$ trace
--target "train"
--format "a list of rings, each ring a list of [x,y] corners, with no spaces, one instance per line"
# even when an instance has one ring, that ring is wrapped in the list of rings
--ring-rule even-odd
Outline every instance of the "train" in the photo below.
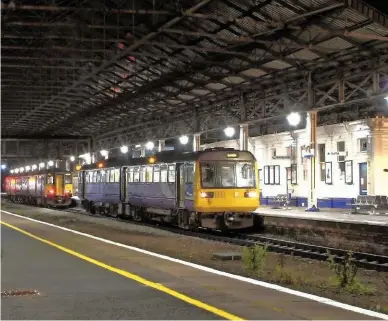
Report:
[[[194,152],[163,151],[148,157],[120,160],[110,159],[95,163],[82,166],[78,173],[78,196],[84,208],[92,213],[97,213],[113,216],[125,217],[138,221],[148,220],[165,222],[187,230],[194,230],[201,228],[224,230],[232,230],[249,228],[254,226],[254,216],[253,211],[259,207],[259,189],[258,168],[256,160],[252,153],[233,149],[218,148]]]
[[[73,193],[72,172],[57,168],[53,168],[49,169],[44,169],[12,174],[6,177],[4,183],[5,191],[8,197],[9,201],[19,203],[30,205],[35,205],[49,207],[57,207],[64,208],[68,207],[74,202],[72,199]]]

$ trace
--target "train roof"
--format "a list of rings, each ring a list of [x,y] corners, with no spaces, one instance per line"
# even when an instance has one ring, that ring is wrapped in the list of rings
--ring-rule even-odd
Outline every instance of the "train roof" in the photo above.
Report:
[[[102,164],[102,168],[109,167],[114,167],[144,165],[151,164],[150,159],[153,158],[152,164],[179,162],[184,162],[200,160],[206,160],[210,161],[219,160],[225,160],[227,159],[235,161],[239,160],[244,161],[254,161],[255,159],[254,155],[248,151],[242,151],[231,148],[213,148],[195,152],[165,151],[156,153],[147,157],[133,158],[128,160],[116,159],[110,159],[91,164],[83,165],[81,170],[94,169],[98,168],[98,164]]]
[[[7,175],[7,177],[21,177],[38,175],[49,174],[63,173],[67,173],[71,174],[71,171],[65,170],[58,168],[53,168],[51,169],[37,170],[20,173],[15,173]]]

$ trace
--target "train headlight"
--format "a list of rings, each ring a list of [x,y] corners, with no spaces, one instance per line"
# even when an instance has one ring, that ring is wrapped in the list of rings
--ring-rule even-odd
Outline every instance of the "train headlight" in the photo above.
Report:
[[[212,198],[214,197],[214,193],[212,192],[203,192],[203,190],[200,194],[201,198]]]
[[[248,191],[250,192],[245,192],[244,196],[247,198],[256,198],[258,197],[258,193],[255,191]]]

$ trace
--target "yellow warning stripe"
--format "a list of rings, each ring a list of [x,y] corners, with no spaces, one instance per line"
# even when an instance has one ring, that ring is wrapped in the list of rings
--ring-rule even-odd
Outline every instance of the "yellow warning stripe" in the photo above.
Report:
[[[19,232],[32,238],[40,241],[58,249],[81,259],[110,271],[118,274],[142,284],[160,291],[179,299],[192,305],[202,309],[208,311],[225,319],[230,320],[245,320],[242,318],[237,316],[200,301],[178,292],[165,286],[161,284],[150,281],[139,276],[123,270],[113,267],[102,262],[89,257],[45,239],[42,238],[35,235],[3,221],[0,221],[0,223]]]

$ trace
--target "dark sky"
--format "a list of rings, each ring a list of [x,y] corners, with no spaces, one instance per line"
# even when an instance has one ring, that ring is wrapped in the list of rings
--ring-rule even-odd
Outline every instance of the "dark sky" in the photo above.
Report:
[[[367,3],[386,14],[388,14],[388,0],[363,0]]]

